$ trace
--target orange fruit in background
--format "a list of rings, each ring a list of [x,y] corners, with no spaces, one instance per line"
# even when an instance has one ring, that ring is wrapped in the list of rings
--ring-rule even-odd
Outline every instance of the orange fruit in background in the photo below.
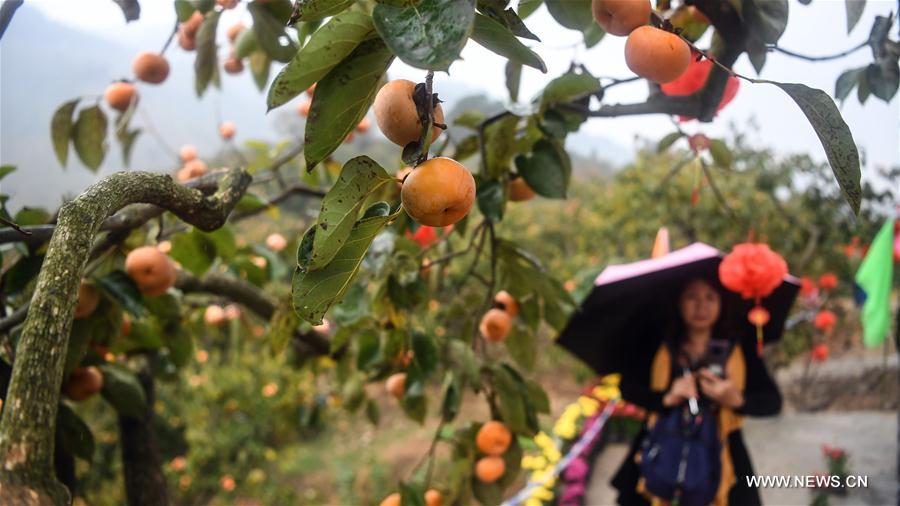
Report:
[[[479,430],[476,437],[476,445],[481,452],[490,456],[498,456],[503,454],[509,447],[512,441],[512,435],[510,431],[502,422],[496,421],[489,421],[483,425]]]
[[[503,310],[507,312],[512,317],[519,315],[519,306],[515,298],[505,290],[502,290],[495,295],[494,300],[495,303],[501,305]]]
[[[245,28],[244,24],[239,22],[227,28],[226,35],[229,41],[234,42],[241,33]]]
[[[475,474],[477,479],[484,483],[492,483],[498,480],[505,473],[505,462],[501,457],[493,456],[488,456],[478,460],[475,467]]]
[[[196,41],[195,37],[187,34],[183,28],[179,28],[177,35],[177,40],[179,45],[183,50],[188,51],[192,51],[196,49]]]
[[[168,76],[170,69],[168,61],[160,54],[145,51],[140,53],[133,61],[132,68],[136,78],[147,83],[156,84],[162,83]]]
[[[75,401],[82,401],[98,393],[102,389],[103,383],[103,374],[97,367],[89,366],[90,367],[77,368],[73,371],[67,380],[64,389],[66,396]]]
[[[297,110],[300,115],[306,118],[309,114],[311,106],[311,100],[304,100],[298,104]]]
[[[225,71],[230,74],[237,74],[243,71],[244,67],[242,61],[234,56],[230,56],[224,61],[223,66]]]
[[[421,224],[434,227],[443,227],[458,222],[470,211],[475,200],[476,187],[473,176],[464,166],[452,159],[443,157],[437,157],[426,161],[414,169],[404,180],[401,190],[401,199],[403,207],[410,216]]]
[[[360,133],[365,133],[369,130],[371,122],[367,116],[364,116],[358,125],[357,124],[356,130]]]
[[[401,506],[401,495],[397,492],[391,494],[386,497],[380,502],[379,506]]]
[[[276,252],[281,251],[285,249],[287,245],[287,241],[285,237],[278,233],[274,233],[267,236],[266,241],[265,241],[268,248]]]
[[[212,326],[218,326],[224,323],[227,319],[225,310],[221,306],[215,305],[211,305],[206,308],[204,315],[204,321],[208,324]]]
[[[180,159],[184,162],[188,162],[197,158],[198,154],[197,149],[192,145],[185,145],[180,148],[179,153]]]
[[[533,190],[522,177],[518,177],[510,180],[507,187],[509,200],[515,202],[530,200],[536,196],[536,194]]]
[[[118,111],[124,111],[128,109],[132,102],[136,97],[136,89],[133,84],[126,82],[117,82],[108,86],[104,94],[105,99],[109,106]]]
[[[385,385],[388,392],[397,399],[399,399],[403,397],[405,391],[406,373],[395,373],[387,378]]]
[[[675,34],[650,26],[641,26],[633,31],[628,37],[625,48],[625,58],[627,66],[636,74],[651,81],[661,84],[673,81],[683,74],[690,64],[692,56],[689,46]]]
[[[504,310],[494,308],[486,312],[479,325],[479,330],[482,336],[489,341],[498,342],[505,340],[512,326],[512,320],[510,315]]]
[[[203,161],[196,158],[185,163],[181,171],[186,179],[192,179],[204,175],[208,169],[208,165]]]
[[[443,506],[443,497],[440,491],[433,489],[429,489],[425,494],[425,498],[426,506]]]
[[[409,80],[398,79],[386,83],[377,94],[373,106],[376,122],[384,135],[390,140],[400,146],[405,146],[411,142],[419,140],[422,128],[414,100],[413,95],[416,84]],[[434,121],[438,123],[444,123],[444,117],[442,108],[440,104],[436,104],[433,111]],[[441,128],[432,127],[432,142],[440,136],[442,132]]]
[[[74,314],[74,318],[77,319],[84,318],[92,314],[96,309],[100,300],[100,292],[92,285],[82,281],[78,290],[77,303]]]
[[[227,121],[220,124],[219,129],[221,137],[226,140],[233,138],[236,132],[236,127],[234,123],[229,121]]]
[[[204,15],[199,11],[194,11],[187,21],[181,23],[180,28],[187,37],[194,38],[198,31],[204,20]]]
[[[126,258],[125,265],[126,272],[135,282],[142,294],[152,296],[161,295],[174,285],[177,275],[175,267],[167,255],[154,246],[142,246],[131,251]]]
[[[594,18],[601,27],[608,33],[618,36],[627,36],[635,29],[648,23],[651,11],[650,1],[646,0],[592,0],[592,10]]]
[[[126,338],[130,334],[132,326],[132,321],[130,316],[126,312],[122,317],[121,336]]]

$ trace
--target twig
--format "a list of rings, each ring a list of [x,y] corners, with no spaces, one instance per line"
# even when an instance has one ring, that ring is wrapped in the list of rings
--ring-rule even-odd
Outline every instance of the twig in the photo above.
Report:
[[[176,17],[176,20],[173,29],[170,34],[159,53],[162,57],[167,50],[178,31],[180,23]]]
[[[13,229],[24,236],[28,236],[31,235],[31,231],[25,230],[17,224],[11,221],[4,218],[0,217],[0,224],[2,224],[12,228]]]
[[[868,46],[868,41],[864,41],[856,46],[836,54],[821,56],[814,56],[804,55],[781,47],[776,44],[768,45],[767,47],[769,51],[781,53],[796,58],[814,62],[840,59]]]

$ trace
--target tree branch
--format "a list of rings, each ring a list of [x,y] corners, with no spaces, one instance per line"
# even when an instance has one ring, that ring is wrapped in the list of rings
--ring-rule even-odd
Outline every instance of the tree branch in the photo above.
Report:
[[[812,56],[800,54],[781,47],[777,45],[769,45],[768,47],[769,51],[777,52],[796,58],[813,62],[834,60],[842,58],[868,46],[868,41],[864,41],[856,46],[836,54],[820,56]]]
[[[220,180],[217,191],[212,197],[177,183],[170,176],[143,172],[118,172],[94,184],[78,197],[63,206],[43,264],[18,346],[7,402],[0,424],[0,503],[11,504],[31,494],[40,495],[40,503],[69,504],[69,491],[58,482],[53,474],[53,459],[56,413],[66,354],[78,290],[94,236],[98,233],[105,219],[126,205],[134,203],[153,204],[173,212],[181,219],[203,230],[212,231],[222,226],[251,181],[251,177],[242,169],[232,169]]]
[[[205,275],[202,279],[180,270],[175,286],[185,293],[207,293],[222,296],[241,304],[265,320],[270,320],[275,312],[278,305],[259,288],[247,282],[226,274],[212,273]],[[315,355],[328,355],[330,351],[330,341],[317,332],[303,333],[296,331],[295,338],[305,345]]]

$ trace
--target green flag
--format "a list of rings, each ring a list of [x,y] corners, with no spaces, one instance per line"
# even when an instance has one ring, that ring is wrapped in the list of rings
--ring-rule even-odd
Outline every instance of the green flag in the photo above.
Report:
[[[855,277],[856,284],[865,294],[865,300],[861,314],[861,322],[863,327],[864,345],[871,347],[880,345],[886,336],[890,326],[890,298],[893,275],[893,241],[894,221],[890,218],[883,226],[875,237]]]

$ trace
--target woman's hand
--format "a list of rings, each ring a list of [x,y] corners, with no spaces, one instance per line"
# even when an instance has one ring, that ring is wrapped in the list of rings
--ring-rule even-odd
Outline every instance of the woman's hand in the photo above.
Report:
[[[698,398],[696,382],[693,374],[689,374],[677,378],[673,381],[669,391],[663,396],[663,406],[670,407],[678,405],[690,398]]]
[[[704,395],[722,406],[734,409],[741,407],[744,402],[743,394],[730,380],[721,378],[705,368],[698,372],[700,388]]]

